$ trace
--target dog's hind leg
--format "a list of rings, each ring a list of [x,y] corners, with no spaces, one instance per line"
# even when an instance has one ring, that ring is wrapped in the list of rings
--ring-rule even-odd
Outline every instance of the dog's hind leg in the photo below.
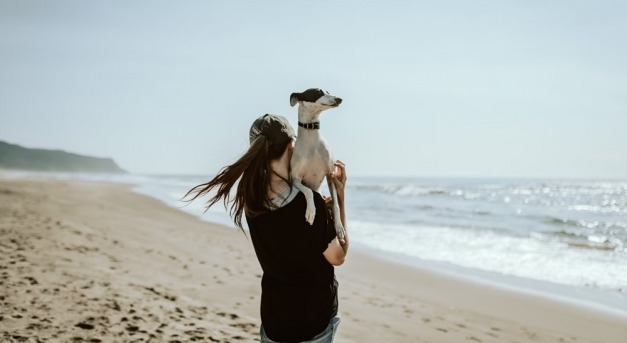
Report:
[[[337,197],[337,191],[331,179],[328,176],[326,177],[329,190],[331,194],[332,200],[332,206],[333,216],[335,228],[337,235],[338,241],[343,242],[345,238],[345,230],[342,224],[340,210]]]
[[[313,191],[302,183],[301,180],[294,180],[293,185],[304,194],[306,201],[307,205],[305,214],[305,218],[307,222],[311,225],[313,225],[316,213],[315,202],[314,203]]]

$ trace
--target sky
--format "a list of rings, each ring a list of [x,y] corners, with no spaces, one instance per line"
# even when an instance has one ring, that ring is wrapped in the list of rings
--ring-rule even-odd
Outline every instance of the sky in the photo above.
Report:
[[[266,113],[285,115],[296,127],[297,109],[289,106],[289,95],[316,86],[344,99],[340,107],[321,113],[321,132],[337,159],[345,161],[349,176],[475,177],[496,178],[627,178],[627,1],[533,1],[224,1],[27,1],[0,0],[0,140],[33,148],[59,149],[76,153],[111,158],[131,173],[214,175],[218,169],[235,161],[248,147],[248,130],[254,119]]]

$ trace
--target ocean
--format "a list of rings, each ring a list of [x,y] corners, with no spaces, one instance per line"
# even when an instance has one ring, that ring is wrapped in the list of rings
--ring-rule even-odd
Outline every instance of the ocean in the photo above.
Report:
[[[419,265],[547,296],[558,297],[627,313],[627,180],[477,179],[391,178],[351,177],[346,188],[347,223],[352,245],[400,262]],[[235,227],[221,202],[204,213],[203,198],[187,205],[179,200],[194,185],[208,181],[209,176],[185,175],[107,175],[47,173],[46,178],[95,180],[131,184],[135,191],[158,199],[168,205],[189,212],[205,220]],[[16,177],[41,177],[41,173],[15,172]],[[328,193],[324,187],[322,193]]]

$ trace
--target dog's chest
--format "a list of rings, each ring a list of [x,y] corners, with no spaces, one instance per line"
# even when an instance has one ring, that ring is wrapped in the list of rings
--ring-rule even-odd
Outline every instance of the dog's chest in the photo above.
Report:
[[[329,172],[329,161],[328,156],[318,154],[314,154],[307,157],[305,164],[304,173],[305,177],[310,177],[323,179],[325,175]]]
[[[312,189],[317,190],[328,172],[328,161],[319,155],[314,157],[306,163],[305,167],[301,172],[303,176],[303,183]]]
[[[324,145],[319,145],[314,148],[310,146],[308,147],[297,147],[295,152],[298,156],[293,166],[299,177],[307,187],[316,190],[318,190],[322,182],[328,173],[331,172],[330,167],[332,165],[330,153]]]

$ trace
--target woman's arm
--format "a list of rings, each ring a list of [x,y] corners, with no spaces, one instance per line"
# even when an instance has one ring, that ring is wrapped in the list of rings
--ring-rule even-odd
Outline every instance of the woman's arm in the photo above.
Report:
[[[337,199],[340,210],[340,219],[346,232],[346,235],[343,241],[339,241],[337,237],[330,242],[327,249],[323,253],[324,256],[330,264],[337,266],[343,264],[349,248],[349,234],[346,226],[345,211],[345,186],[347,177],[344,163],[339,160],[335,162],[336,169],[334,173],[328,175],[331,179],[335,186],[337,194]]]

